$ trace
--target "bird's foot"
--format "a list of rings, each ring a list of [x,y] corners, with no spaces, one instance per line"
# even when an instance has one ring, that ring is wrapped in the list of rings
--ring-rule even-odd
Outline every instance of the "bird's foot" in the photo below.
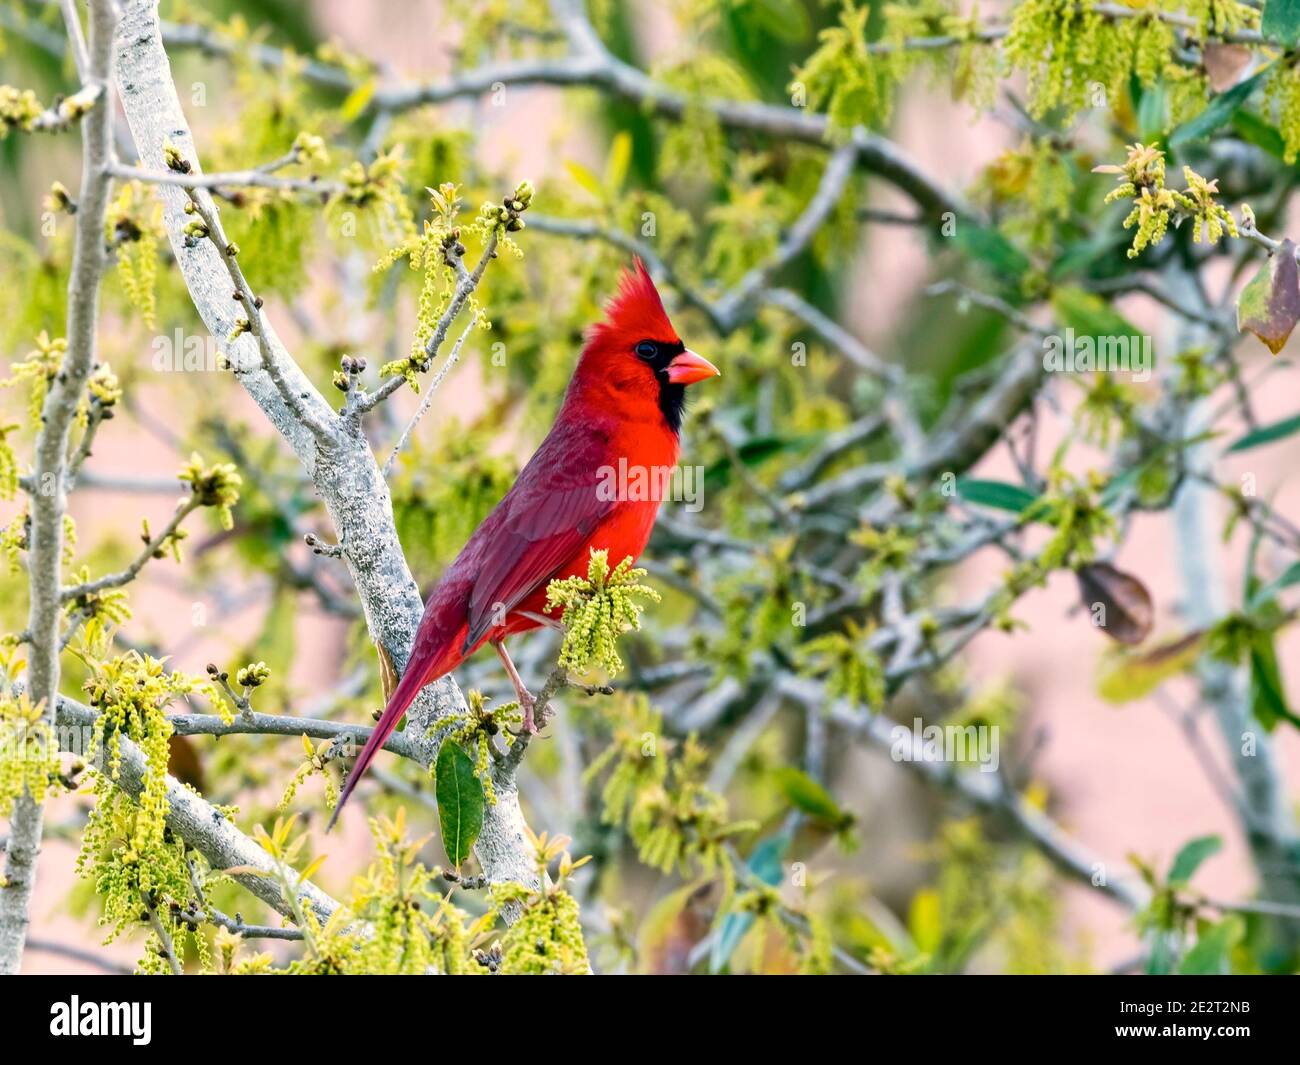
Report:
[[[508,654],[501,640],[495,640],[493,645],[501,659],[514,688],[519,705],[523,712],[523,720],[520,731],[516,735],[536,735],[540,727],[544,726],[549,716],[544,706],[540,713],[537,712],[537,698],[529,692]]]
[[[521,687],[517,692],[517,696],[524,715],[520,734],[536,735],[540,729],[535,718],[537,700],[527,689]],[[541,723],[545,723],[544,717]]]

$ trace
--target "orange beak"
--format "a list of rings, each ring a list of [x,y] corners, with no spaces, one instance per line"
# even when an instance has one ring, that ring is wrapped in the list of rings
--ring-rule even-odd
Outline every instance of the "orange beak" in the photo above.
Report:
[[[688,349],[682,352],[672,359],[667,368],[667,377],[671,383],[687,385],[715,376],[720,376],[720,370],[707,360]]]

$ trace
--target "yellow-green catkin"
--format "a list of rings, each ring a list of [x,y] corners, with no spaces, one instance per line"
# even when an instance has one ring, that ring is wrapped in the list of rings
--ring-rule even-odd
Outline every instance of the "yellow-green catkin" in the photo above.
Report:
[[[626,631],[639,629],[643,607],[638,599],[660,600],[658,592],[641,582],[646,570],[633,568],[631,558],[625,558],[610,570],[607,551],[592,549],[586,578],[576,576],[550,582],[547,592],[546,612],[560,611],[565,634],[559,661],[566,668],[580,674],[596,664],[613,677],[621,671],[623,664],[617,650],[617,640]]]
[[[577,902],[566,890],[548,892],[539,900],[526,907],[504,936],[501,945],[501,971],[506,974],[559,975],[587,973],[590,967],[581,929]]]
[[[44,703],[33,705],[26,691],[15,695],[6,690],[0,697],[0,816],[8,816],[12,811],[14,802],[26,791],[39,803],[44,801],[58,781],[60,758],[56,731],[44,715]]]

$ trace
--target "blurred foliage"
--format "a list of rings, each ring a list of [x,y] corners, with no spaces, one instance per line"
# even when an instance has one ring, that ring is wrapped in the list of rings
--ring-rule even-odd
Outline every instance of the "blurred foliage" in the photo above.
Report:
[[[331,740],[174,736],[168,710],[195,700],[227,718],[252,709],[363,721],[382,701],[380,676],[341,563],[306,552],[303,532],[327,538],[328,519],[292,457],[244,407],[178,276],[155,188],[119,182],[104,235],[111,252],[96,380],[73,435],[72,451],[121,425],[184,465],[174,494],[211,512],[155,544],[143,520],[149,575],[164,564],[191,616],[161,623],[132,615],[133,587],[86,592],[69,605],[64,687],[98,708],[98,767],[52,759],[21,694],[0,697],[0,738],[44,755],[0,772],[0,809],[22,791],[70,793],[82,845],[75,907],[116,935],[143,936],[141,972],[166,971],[168,950],[203,972],[386,972],[823,972],[866,967],[889,973],[1089,971],[1091,959],[1063,924],[1062,875],[994,817],[919,810],[903,858],[876,849],[897,798],[858,785],[880,769],[843,737],[882,716],[997,732],[1008,793],[1044,811],[1053,800],[1034,773],[1020,694],[1006,682],[976,687],[954,661],[967,625],[1015,633],[1022,597],[1119,549],[1135,512],[1168,509],[1195,440],[1181,435],[1187,407],[1241,386],[1236,364],[1205,339],[1170,341],[1157,384],[1070,374],[1060,447],[1027,459],[1018,484],[964,476],[1033,402],[1040,386],[933,470],[893,423],[837,449],[838,435],[904,406],[938,440],[1004,379],[1005,355],[1047,320],[1088,339],[1140,334],[1110,297],[1139,268],[1181,278],[1212,260],[1239,275],[1259,252],[1246,241],[1283,214],[1300,140],[1300,67],[1269,49],[1230,86],[1215,82],[1205,51],[1261,21],[1257,8],[1231,0],[1160,1],[1114,14],[1090,0],[1021,0],[1001,22],[943,0],[871,4],[801,0],[685,0],[653,12],[687,30],[650,49],[637,4],[594,0],[586,8],[609,49],[684,97],[678,118],[575,88],[544,148],[552,163],[534,186],[512,171],[513,146],[471,109],[420,107],[378,119],[372,102],[389,75],[324,35],[313,7],[276,0],[173,1],[163,14],[216,35],[224,55],[177,48],[172,58],[207,171],[264,167],[314,188],[238,188],[223,195],[223,217],[246,273],[317,386],[339,381],[342,356],[365,358],[366,383],[428,384],[426,343],[451,294],[445,249],[463,243],[470,264],[492,240],[503,250],[469,304],[479,316],[452,389],[400,455],[388,485],[408,565],[426,590],[500,498],[553,416],[584,338],[638,241],[672,269],[663,291],[679,335],[726,370],[688,412],[683,451],[708,499],[704,515],[670,504],[643,571],[593,555],[591,572],[552,589],[570,631],[527,663],[541,678],[554,663],[621,677],[616,696],[564,697],[563,742],[531,746],[529,810],[541,889],[504,885],[473,895],[473,836],[493,793],[494,746],[519,709],[473,692],[468,713],[451,721],[435,775],[398,761],[371,802],[375,862],[351,883],[316,851],[315,818],[336,800],[341,757]],[[56,5],[19,2],[0,27],[0,274],[6,281],[0,426],[0,625],[15,636],[26,626],[24,477],[43,399],[63,355],[77,152],[75,133],[28,133],[42,105],[75,87],[67,59],[40,44],[60,32]],[[853,266],[878,246],[876,178],[855,172],[814,238],[763,287],[789,289],[894,357],[884,375],[864,374],[787,306],[762,303],[724,334],[698,304],[723,296],[786,241],[823,181],[826,147],[726,127],[709,100],[790,105],[796,121],[825,121],[833,142],[889,128],[907,95],[941,87],[973,115],[1008,109],[1014,131],[963,193],[972,212],[959,218],[922,203],[900,221],[928,250],[927,279],[952,281],[953,298],[920,293],[883,324]],[[1249,675],[1251,721],[1267,731],[1297,726],[1276,641],[1294,619],[1295,550],[1277,566],[1253,556],[1240,602],[1211,626],[1100,659],[1100,695],[1119,705],[1220,662]],[[295,912],[304,939],[290,951],[257,951],[221,925],[218,912],[270,915],[165,828],[165,774],[183,758],[225,815],[261,842],[286,880],[318,871],[346,904],[329,920]],[[1294,970],[1300,946],[1262,916],[1219,910],[1191,886],[1213,843],[1169,841],[1174,862],[1132,860],[1150,895],[1131,928],[1153,973]],[[454,0],[442,15],[457,65],[561,55],[542,0]],[[1300,315],[1291,275],[1265,264],[1253,283],[1246,328],[1280,348]],[[69,543],[65,579],[81,583],[131,564],[141,546],[100,531]],[[1001,577],[968,614],[952,607],[944,570],[986,545],[1006,555]],[[1257,497],[1227,483],[1228,536],[1268,524]],[[365,426],[383,459],[411,408],[405,390]],[[147,766],[139,802],[112,786],[124,740],[141,749]],[[243,670],[194,678],[175,665],[201,639]],[[1293,438],[1298,419],[1238,435],[1241,452]],[[436,802],[442,850],[406,830]],[[505,690],[494,661],[464,671],[492,697]],[[0,668],[10,681],[23,675],[22,642],[8,638]],[[308,650],[335,674],[307,679],[293,669]],[[308,61],[344,75],[348,89],[303,76]],[[295,626],[304,612],[337,620],[323,657],[318,619]],[[556,226],[591,227],[620,240],[574,239]],[[261,42],[287,49],[278,67],[257,60]],[[957,777],[986,769],[968,756],[949,767]],[[448,788],[475,801],[450,810]]]

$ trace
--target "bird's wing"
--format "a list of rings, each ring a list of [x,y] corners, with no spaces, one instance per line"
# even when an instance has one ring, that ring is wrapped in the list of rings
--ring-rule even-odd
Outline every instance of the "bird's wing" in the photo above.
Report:
[[[469,605],[468,631],[464,647],[467,652],[508,612],[551,579],[560,568],[566,566],[603,520],[619,505],[610,492],[602,490],[601,465],[607,462],[607,435],[591,424],[557,426],[539,448],[502,504],[503,513],[485,537]]]

